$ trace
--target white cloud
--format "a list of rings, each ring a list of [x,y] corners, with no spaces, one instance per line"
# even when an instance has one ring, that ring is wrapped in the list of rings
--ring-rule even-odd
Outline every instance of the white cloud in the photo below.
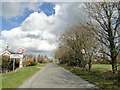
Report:
[[[43,12],[40,13],[36,12],[35,12],[31,14],[22,24],[22,29],[26,31],[26,30],[29,31],[33,30],[32,31],[34,30],[35,31],[39,29],[40,31],[44,31],[44,30],[48,29],[48,26],[49,28],[51,24],[50,23],[50,19],[49,21],[50,17],[46,16]]]
[[[1,32],[2,38],[4,38],[4,40],[8,43],[9,43],[10,48],[11,46],[11,50],[15,51],[18,49],[16,48],[22,47],[27,49],[28,51],[30,50],[34,51],[32,50],[37,51],[50,51],[56,48],[56,47],[53,42],[52,44],[50,41],[54,41],[55,37],[55,35],[53,35],[53,34],[46,31],[41,31],[37,30],[36,32],[34,31],[27,31],[27,32],[22,30],[21,27],[18,27],[13,29],[9,31],[7,31],[5,30]]]
[[[0,52],[3,52],[5,48],[5,41],[0,39]]]
[[[0,13],[0,16],[2,16],[6,18],[11,18],[17,16],[22,16],[24,13],[26,8],[27,9],[35,11],[38,11],[39,10],[38,6],[39,6],[43,3],[38,3],[36,2],[32,3],[28,2],[2,2],[2,8],[0,9],[2,13]]]
[[[4,40],[8,43],[12,50],[14,49],[15,51],[18,47],[22,47],[27,49],[27,51],[35,52],[43,51],[50,52],[56,49],[57,48],[56,35],[59,34],[68,28],[68,26],[70,26],[76,23],[78,23],[78,17],[80,16],[81,21],[85,15],[81,13],[82,7],[80,7],[80,5],[82,3],[56,3],[55,10],[55,14],[50,16],[46,16],[42,11],[41,13],[35,12],[28,16],[25,21],[21,24],[22,25],[16,28],[11,29],[13,30],[7,31],[5,30],[1,32],[1,35]]]

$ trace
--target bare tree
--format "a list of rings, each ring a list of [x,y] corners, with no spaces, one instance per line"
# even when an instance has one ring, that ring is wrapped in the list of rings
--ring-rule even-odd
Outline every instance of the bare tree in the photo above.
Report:
[[[60,53],[60,49],[56,52],[57,56],[61,57],[63,57],[59,59],[62,59],[63,62],[67,62],[68,66],[69,65],[77,66],[85,68],[86,64],[90,65],[89,66],[89,70],[91,70],[92,64],[92,59],[93,53],[91,53],[95,51],[96,43],[97,43],[95,38],[94,37],[90,32],[90,31],[80,25],[74,25],[74,26],[70,28],[59,37],[60,47],[61,47],[61,51]],[[81,51],[81,49],[85,48],[83,49],[85,49],[87,53],[86,54],[82,54]],[[64,50],[64,54],[59,54],[63,52]]]
[[[118,54],[119,50],[118,49],[120,46],[119,37],[120,39],[120,32],[119,34],[120,26],[120,2],[101,2],[97,3],[86,3],[86,9],[89,14],[90,18],[91,17],[89,22],[87,22],[88,27],[92,29],[90,29],[94,36],[103,44],[104,44],[104,47],[108,49],[104,50],[105,51],[103,52],[111,58],[112,69],[114,74],[117,70],[117,62],[116,58]]]

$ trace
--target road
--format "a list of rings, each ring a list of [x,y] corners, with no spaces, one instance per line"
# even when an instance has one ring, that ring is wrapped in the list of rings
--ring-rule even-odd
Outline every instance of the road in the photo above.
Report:
[[[89,83],[89,82],[84,80],[65,69],[53,63],[51,63],[49,64],[44,67],[29,79],[24,82],[19,88],[78,88],[91,89],[93,90],[100,89],[94,85]]]

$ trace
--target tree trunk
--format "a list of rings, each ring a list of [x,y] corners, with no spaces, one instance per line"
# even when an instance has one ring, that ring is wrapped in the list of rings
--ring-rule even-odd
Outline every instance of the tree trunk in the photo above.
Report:
[[[115,49],[114,39],[112,37],[110,40],[110,50],[111,56],[110,56],[112,61],[111,65],[112,63],[112,69],[113,73],[116,73],[117,71],[117,58],[115,57],[117,57]]]
[[[92,58],[91,54],[89,60],[88,66],[89,64],[89,71],[91,71],[92,64],[92,60],[91,60]]]
[[[113,73],[116,73],[117,71],[117,58],[115,57],[117,57],[115,49],[114,40],[112,38],[110,41],[111,46],[110,44],[111,47],[110,48],[111,57],[112,63],[112,69]]]
[[[117,73],[117,65],[116,58],[112,58],[112,69],[113,73]]]
[[[113,73],[116,73],[117,71],[117,63],[116,56],[117,58],[116,52],[115,39],[113,33],[113,31],[111,27],[111,18],[110,20],[111,16],[109,16],[108,19],[108,29],[109,27],[108,32],[108,36],[109,36],[108,40],[110,44],[110,50],[111,56],[110,56],[112,61],[111,65],[112,63],[112,69]]]
[[[91,62],[88,63],[89,67],[89,71],[91,71],[91,69],[92,65]],[[91,61],[91,60],[90,59],[90,61]]]

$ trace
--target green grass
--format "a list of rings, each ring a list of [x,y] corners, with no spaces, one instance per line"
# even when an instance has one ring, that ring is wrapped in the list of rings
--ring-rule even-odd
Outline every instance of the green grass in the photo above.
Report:
[[[2,89],[2,74],[0,74],[0,90]]]
[[[102,65],[98,64],[94,64],[93,67],[92,71],[90,72],[89,73],[86,69],[82,69],[77,67],[68,66],[59,64],[61,65],[59,66],[61,66],[68,70],[84,79],[88,80],[89,82],[94,84],[99,87],[105,90],[120,90],[120,86],[117,85],[117,77],[112,73],[113,72],[109,70],[111,67],[111,65],[101,64]]]
[[[108,71],[112,70],[111,65],[109,64],[93,64],[92,69],[93,70],[104,71]]]
[[[5,73],[1,76],[3,77],[2,82],[2,88],[16,88],[20,86],[25,80],[29,78],[33,75],[38,71],[41,69],[37,67],[43,67],[47,64],[39,64],[35,66],[32,66],[20,68],[16,71],[7,73]]]
[[[92,66],[92,70],[103,71],[111,71],[112,69],[111,65],[109,64],[93,64]],[[120,70],[120,65],[118,65],[118,70]]]

